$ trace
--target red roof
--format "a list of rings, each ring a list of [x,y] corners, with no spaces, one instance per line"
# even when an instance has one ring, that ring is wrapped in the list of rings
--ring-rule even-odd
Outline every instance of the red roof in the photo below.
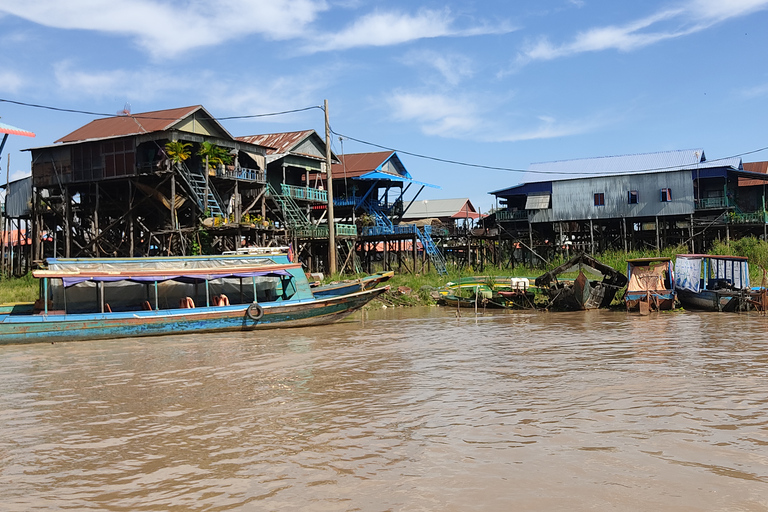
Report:
[[[267,147],[267,154],[282,154],[287,153],[298,144],[312,134],[315,130],[304,130],[302,131],[288,132],[256,135],[236,137],[237,140],[249,143]]]
[[[177,123],[203,107],[198,105],[193,106],[135,114],[124,115],[94,120],[82,127],[59,139],[55,143],[62,143],[134,135],[162,131],[170,128]]]
[[[375,170],[391,156],[394,152],[388,151],[383,152],[363,153],[340,155],[338,156],[340,163],[331,165],[334,179],[344,177],[358,177],[362,175]]]
[[[21,135],[19,136],[35,137],[35,134],[32,132],[18,128],[0,122],[0,133],[4,134]]]
[[[768,174],[768,161],[764,161],[762,162],[757,162],[743,163],[743,168],[745,171],[757,173]],[[747,186],[764,185],[766,182],[763,180],[754,179],[739,177],[738,180],[738,186]]]

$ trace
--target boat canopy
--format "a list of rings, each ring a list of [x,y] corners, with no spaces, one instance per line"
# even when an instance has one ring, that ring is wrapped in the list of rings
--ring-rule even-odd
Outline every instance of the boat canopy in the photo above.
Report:
[[[714,256],[691,254],[677,255],[675,263],[675,284],[676,288],[698,293],[703,289],[709,289],[711,284],[724,281],[736,289],[749,288],[749,278],[748,261],[746,257],[724,256]]]
[[[66,288],[87,281],[106,282],[127,281],[138,282],[160,282],[172,280],[192,282],[199,281],[208,281],[218,279],[234,277],[236,278],[255,277],[277,277],[292,276],[287,270],[268,270],[264,271],[226,272],[198,274],[171,274],[143,275],[95,275],[59,276],[62,280]]]

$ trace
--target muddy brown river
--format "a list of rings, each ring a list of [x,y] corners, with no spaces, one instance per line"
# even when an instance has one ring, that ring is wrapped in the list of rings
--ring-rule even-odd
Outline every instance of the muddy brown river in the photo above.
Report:
[[[0,511],[222,511],[237,510],[368,511],[649,510],[682,511],[768,511],[768,319],[757,314],[669,313],[645,317],[610,311],[566,313],[503,312],[479,316],[444,308],[413,308],[360,313],[340,324],[318,328],[0,347]]]

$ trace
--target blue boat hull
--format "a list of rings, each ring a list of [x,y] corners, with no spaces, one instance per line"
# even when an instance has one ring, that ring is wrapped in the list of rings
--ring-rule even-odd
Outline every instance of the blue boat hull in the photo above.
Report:
[[[323,299],[265,303],[259,304],[261,310],[255,315],[252,304],[201,308],[90,314],[55,314],[21,315],[7,314],[0,317],[0,344],[9,344],[39,342],[54,342],[151,336],[173,334],[239,331],[321,325],[335,322],[354,312],[379,295],[387,291],[388,286],[356,293]]]

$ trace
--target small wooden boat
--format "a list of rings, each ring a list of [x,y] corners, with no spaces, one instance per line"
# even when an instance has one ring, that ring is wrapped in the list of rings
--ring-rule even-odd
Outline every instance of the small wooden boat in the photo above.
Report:
[[[224,256],[106,259],[49,259],[45,270],[34,271],[33,275],[40,279],[40,297],[35,303],[33,311],[26,308],[0,307],[0,344],[84,340],[186,333],[204,333],[318,325],[335,322],[354,312],[390,287],[384,287],[321,298],[314,297],[300,263],[290,263],[286,255],[253,256],[236,254]]]
[[[645,258],[631,259],[627,261],[628,267],[627,271],[628,279],[627,289],[624,296],[624,300],[628,311],[637,310],[642,314],[647,314],[651,311],[669,310],[674,308],[676,296],[674,283],[673,258],[663,257]]]
[[[329,297],[366,290],[373,289],[381,283],[386,282],[394,276],[394,271],[385,271],[373,274],[354,280],[349,280],[312,287],[312,291],[314,296],[319,298],[324,297]]]
[[[455,282],[449,282],[438,291],[437,298],[439,303],[447,306],[472,308],[476,307],[503,308],[532,308],[535,297],[527,278],[488,276],[474,276],[462,278]]]
[[[545,290],[549,297],[551,306],[558,309],[575,310],[586,310],[606,307],[610,304],[618,290],[627,285],[627,277],[620,272],[600,262],[586,254],[579,254],[556,268],[536,278],[535,285]],[[559,275],[571,272],[579,272],[574,280],[558,280]],[[585,269],[591,274],[599,277],[591,281],[585,273]]]
[[[686,309],[709,311],[741,311],[749,308],[752,296],[755,292],[750,289],[748,261],[747,257],[720,255],[686,254],[676,255],[675,268],[675,288],[680,304]]]

